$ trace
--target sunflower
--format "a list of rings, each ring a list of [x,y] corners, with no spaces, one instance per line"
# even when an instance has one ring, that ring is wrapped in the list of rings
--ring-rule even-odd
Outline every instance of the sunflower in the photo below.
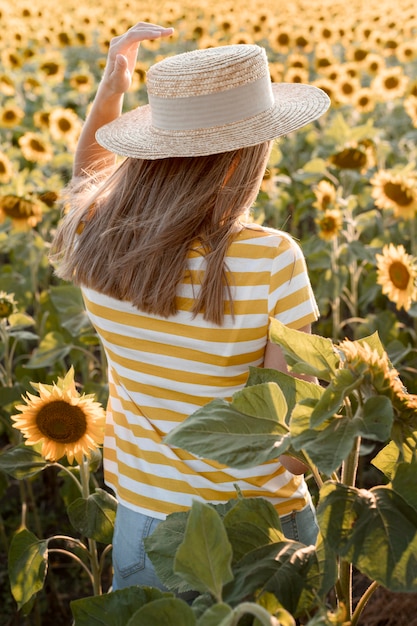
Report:
[[[0,126],[4,128],[15,128],[21,122],[25,115],[24,111],[19,107],[13,104],[9,104],[0,109]]]
[[[398,371],[391,365],[387,354],[384,350],[381,354],[377,349],[373,349],[366,341],[352,341],[345,339],[336,348],[341,358],[340,366],[344,369],[348,369],[355,373],[358,377],[363,377],[363,389],[367,386],[371,396],[376,394],[388,396],[392,400],[397,397],[402,398],[406,390],[400,379]]]
[[[4,291],[0,291],[0,319],[6,319],[16,312],[16,302],[14,298],[14,293],[8,293]]]
[[[18,141],[20,147],[23,155],[26,160],[37,163],[47,163],[53,156],[52,146],[47,142],[44,139],[40,134],[32,132],[27,132],[19,138]]]
[[[343,224],[343,219],[341,211],[337,209],[326,209],[317,217],[315,221],[319,229],[319,237],[325,241],[329,241],[337,237],[342,228]]]
[[[390,244],[384,246],[381,254],[376,254],[377,268],[377,284],[382,285],[382,291],[391,301],[395,303],[398,310],[402,307],[405,311],[409,310],[413,301],[417,300],[417,288],[416,284],[417,274],[417,269],[416,260],[410,255],[406,253],[404,246]]]
[[[284,82],[295,83],[304,83],[308,82],[309,78],[309,73],[307,69],[298,67],[291,67],[286,70],[284,77]]]
[[[334,185],[326,180],[321,180],[313,189],[316,200],[313,204],[314,207],[321,210],[326,210],[335,203],[336,199],[336,189]]]
[[[368,164],[368,156],[366,151],[359,146],[348,146],[340,151],[331,155],[329,159],[331,164],[341,169],[348,169],[366,171]]]
[[[11,417],[14,422],[13,427],[21,431],[26,440],[26,445],[32,445],[41,444],[41,454],[47,460],[54,462],[66,455],[70,464],[75,460],[80,464],[85,456],[89,457],[96,448],[103,443],[105,416],[105,412],[100,403],[94,400],[94,394],[81,395],[77,392],[74,380],[74,371],[72,366],[66,376],[52,385],[48,385],[40,383],[30,383],[38,391],[39,396],[29,393],[23,397],[25,404],[17,405],[16,409],[22,413]]]
[[[12,222],[13,228],[19,231],[26,231],[36,226],[42,219],[42,210],[40,204],[35,200],[12,195],[0,196],[0,224],[8,217]]]
[[[34,126],[42,130],[49,130],[49,123],[50,111],[40,110],[38,110],[34,112],[33,117]]]
[[[352,97],[351,102],[355,109],[363,113],[367,113],[373,111],[376,105],[376,101],[374,93],[372,89],[366,87],[362,87],[355,92]]]
[[[81,130],[81,121],[72,109],[68,108],[57,107],[49,113],[49,127],[52,138],[57,141],[64,140],[71,144],[76,142],[77,139]]]
[[[11,180],[13,173],[13,168],[12,163],[8,157],[5,153],[0,152],[0,183],[7,184]]]
[[[371,194],[375,201],[376,206],[383,209],[393,209],[395,216],[407,219],[414,219],[417,209],[417,189],[416,178],[404,173],[390,170],[381,170],[374,175],[369,181],[373,187]]]
[[[376,95],[380,97],[383,101],[387,101],[402,97],[406,90],[409,79],[405,74],[402,66],[393,66],[385,69],[379,72],[377,76],[373,80],[370,87],[374,90]]]
[[[69,79],[69,83],[71,87],[75,90],[80,93],[90,93],[93,87],[94,83],[94,78],[90,73],[86,72],[79,72],[71,74]]]
[[[405,63],[414,61],[417,57],[417,45],[415,41],[403,41],[398,44],[396,51],[396,55],[398,59],[401,63]]]
[[[385,69],[386,65],[384,58],[380,55],[376,53],[369,53],[366,58],[363,62],[363,69],[367,71],[370,75],[376,75]]]
[[[9,75],[5,74],[0,74],[0,93],[1,93],[7,96],[11,96],[15,95],[16,91],[15,85],[13,81]]]
[[[346,74],[339,77],[335,85],[335,98],[338,103],[351,103],[357,91],[361,88],[360,81],[356,78]]]

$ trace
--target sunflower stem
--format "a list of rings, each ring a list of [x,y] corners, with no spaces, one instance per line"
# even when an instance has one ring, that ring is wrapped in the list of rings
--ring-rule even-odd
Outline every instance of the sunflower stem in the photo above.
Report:
[[[60,463],[56,462],[52,462],[50,466],[55,466],[66,472],[72,479],[76,484],[81,494],[84,495],[83,488],[82,484],[81,483],[73,473],[66,467]],[[81,467],[80,470],[81,472]]]
[[[91,538],[88,538],[88,547],[94,595],[102,595],[101,578],[101,571],[98,557],[97,544],[95,540]],[[81,481],[83,498],[87,500],[90,494],[89,483],[90,485],[90,472],[88,459],[83,455],[82,463],[80,465],[80,477]]]

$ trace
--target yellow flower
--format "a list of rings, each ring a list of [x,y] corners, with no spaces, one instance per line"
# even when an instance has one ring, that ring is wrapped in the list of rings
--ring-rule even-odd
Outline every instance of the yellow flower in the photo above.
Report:
[[[341,169],[349,169],[366,171],[368,164],[368,156],[365,150],[358,146],[347,146],[341,151],[330,156],[330,163]]]
[[[321,213],[315,221],[319,229],[319,237],[324,240],[328,241],[334,239],[338,235],[342,228],[343,224],[343,219],[341,211],[334,209],[327,209],[322,213]]]
[[[38,202],[37,202],[32,199],[27,199],[13,195],[0,196],[0,224],[7,218],[11,218],[14,230],[26,231],[36,226],[37,223],[41,221],[42,217],[42,209]]]
[[[404,94],[409,80],[401,66],[392,67],[386,68],[378,73],[371,83],[371,87],[375,92],[376,96],[379,96],[382,100],[386,101],[402,97]]]
[[[417,269],[415,259],[410,255],[406,253],[404,246],[401,245],[397,246],[390,244],[383,247],[382,254],[376,254],[377,268],[377,284],[382,285],[382,291],[391,301],[395,303],[398,310],[402,307],[407,311],[410,309],[412,302],[417,299],[417,289],[416,285],[417,273]]]
[[[49,127],[51,135],[54,140],[65,140],[74,143],[77,139],[81,130],[81,121],[72,109],[58,107],[50,112],[49,117]]]
[[[25,115],[24,111],[19,107],[15,105],[11,104],[3,107],[0,111],[0,127],[9,128],[13,128],[21,122]]]
[[[9,317],[16,311],[16,302],[14,298],[14,293],[8,293],[4,291],[0,291],[0,319],[5,319]]]
[[[364,386],[367,385],[371,388],[373,392],[393,398],[403,396],[406,390],[399,377],[399,373],[391,364],[385,350],[381,355],[378,350],[374,349],[365,341],[351,341],[346,339],[339,344],[338,349],[341,359],[341,367],[353,371],[356,375],[364,377]]]
[[[0,183],[7,184],[11,180],[13,173],[13,168],[12,163],[6,154],[0,152]]]
[[[52,158],[53,154],[51,145],[43,139],[42,135],[32,132],[27,132],[19,138],[18,142],[25,159],[32,162],[41,163],[46,163]]]
[[[376,101],[374,93],[370,88],[364,87],[359,89],[353,94],[351,102],[354,107],[361,112],[365,113],[373,111],[375,107]]]
[[[11,96],[15,95],[16,90],[14,82],[8,74],[1,74],[0,77],[0,93],[1,93],[7,96]]]
[[[57,384],[49,385],[38,383],[30,383],[39,392],[39,396],[28,393],[24,398],[26,403],[15,407],[22,413],[11,417],[14,422],[13,427],[21,431],[26,440],[26,445],[32,445],[41,444],[41,454],[47,460],[54,462],[66,455],[70,464],[75,460],[80,464],[84,455],[88,457],[103,441],[105,417],[105,412],[100,403],[94,400],[94,394],[81,395],[77,392],[74,380],[74,371],[72,367],[64,378],[58,378]]]
[[[407,219],[413,219],[417,210],[417,189],[416,178],[406,173],[389,170],[381,170],[372,177],[370,182],[373,187],[371,194],[375,201],[376,206],[383,209],[393,209],[395,216]]]
[[[321,180],[315,187],[313,190],[316,197],[316,201],[313,204],[314,207],[321,210],[325,210],[335,203],[336,199],[336,189],[334,185],[326,180]]]

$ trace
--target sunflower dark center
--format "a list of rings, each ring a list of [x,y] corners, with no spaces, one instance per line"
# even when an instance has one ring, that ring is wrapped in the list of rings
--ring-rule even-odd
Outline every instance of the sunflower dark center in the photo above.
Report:
[[[74,406],[62,400],[56,400],[46,404],[40,408],[36,416],[36,423],[42,434],[50,439],[59,443],[75,443],[86,433],[87,427],[87,421],[84,413],[78,406]]]
[[[389,199],[394,201],[397,205],[405,207],[413,203],[413,196],[411,192],[405,187],[401,184],[395,183],[388,181],[384,186],[384,193]]]
[[[401,290],[406,290],[409,284],[410,274],[406,266],[402,262],[398,261],[391,262],[389,269],[389,275],[391,280],[395,287]]]

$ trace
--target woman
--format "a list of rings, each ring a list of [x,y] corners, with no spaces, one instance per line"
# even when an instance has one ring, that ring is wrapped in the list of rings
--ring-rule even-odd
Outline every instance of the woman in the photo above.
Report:
[[[58,275],[81,286],[86,308],[107,353],[110,394],[104,454],[105,481],[115,492],[119,502],[113,547],[114,589],[134,584],[161,586],[144,551],[143,540],[168,513],[189,509],[194,498],[213,503],[233,499],[237,482],[243,495],[269,498],[279,513],[286,535],[308,544],[315,542],[317,526],[301,463],[288,457],[247,470],[231,469],[164,444],[164,436],[202,405],[217,397],[228,399],[245,385],[250,365],[287,370],[280,348],[268,341],[269,318],[274,316],[292,328],[308,332],[318,314],[301,249],[287,234],[248,223],[248,212],[257,195],[274,139],[316,119],[328,109],[329,99],[323,91],[309,85],[271,84],[265,50],[255,45],[237,45],[194,51],[165,59],[150,68],[147,79],[149,104],[121,115],[124,93],[129,89],[140,41],[172,35],[172,29],[140,22],[123,35],[112,40],[104,74],[81,135],[75,157],[70,210],[58,230],[53,246]],[[119,165],[116,155],[127,157]]]

